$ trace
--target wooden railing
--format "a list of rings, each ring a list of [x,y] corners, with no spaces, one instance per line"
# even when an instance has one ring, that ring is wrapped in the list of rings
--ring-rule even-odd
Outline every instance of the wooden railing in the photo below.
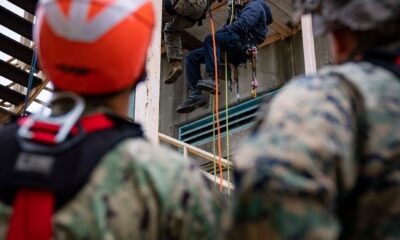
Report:
[[[191,145],[178,140],[161,133],[159,133],[159,138],[160,142],[164,142],[179,148],[183,150],[183,154],[186,159],[189,155],[189,153],[206,160],[208,161],[217,163],[218,161],[218,157],[208,152],[201,149],[195,147]],[[201,169],[201,173],[209,180],[214,182],[219,185],[220,183],[220,178],[209,173]],[[231,183],[223,179],[222,182],[222,186],[227,189],[233,190],[235,186]],[[221,164],[225,167],[233,168],[233,163],[225,159],[221,159]]]

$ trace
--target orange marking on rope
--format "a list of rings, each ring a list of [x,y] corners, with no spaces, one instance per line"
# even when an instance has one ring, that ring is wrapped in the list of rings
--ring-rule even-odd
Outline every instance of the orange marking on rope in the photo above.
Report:
[[[222,179],[223,181],[222,166],[222,160],[221,139],[220,125],[219,118],[219,108],[218,110],[219,103],[218,92],[219,94],[218,87],[218,62],[216,48],[215,31],[213,18],[210,12],[210,22],[212,34],[213,47],[214,63],[214,67],[216,90],[216,99],[215,103],[216,115],[217,129],[218,157],[218,161],[220,180],[220,192],[222,192],[223,188],[222,189],[223,185]]]

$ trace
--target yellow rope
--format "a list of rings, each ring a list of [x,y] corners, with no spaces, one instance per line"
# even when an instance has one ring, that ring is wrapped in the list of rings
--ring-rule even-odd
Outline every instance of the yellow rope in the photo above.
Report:
[[[229,124],[229,105],[228,86],[228,61],[227,54],[225,51],[225,84],[226,100],[225,105],[226,103],[226,151],[227,159],[228,163],[230,162],[230,143]],[[231,14],[229,24],[232,24],[234,17],[234,0],[231,0]],[[229,184],[231,182],[230,175],[230,165],[228,164],[227,167],[227,178]],[[228,188],[228,196],[230,196],[230,188]],[[231,72],[231,74],[231,79],[233,76]]]
[[[229,105],[228,86],[228,67],[227,54],[225,51],[225,102],[226,106],[225,108],[226,128],[226,154],[228,163],[231,161],[230,160],[230,155],[229,130]],[[228,176],[227,177],[228,183],[230,183],[230,165],[228,164],[227,167],[227,172]],[[228,196],[230,196],[230,188],[228,188]]]
[[[216,149],[215,132],[215,108],[213,107],[213,140],[212,146],[213,152],[213,158],[214,176],[214,186],[217,187],[217,181],[216,177],[217,171],[216,172],[217,167],[216,160]],[[215,102],[214,96],[212,96],[212,106],[214,106]]]

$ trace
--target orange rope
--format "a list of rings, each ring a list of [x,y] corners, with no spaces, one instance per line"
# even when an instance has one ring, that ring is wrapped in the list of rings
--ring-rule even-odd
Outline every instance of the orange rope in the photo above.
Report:
[[[216,86],[216,90],[215,95],[216,93],[215,109],[216,113],[217,131],[217,136],[218,142],[217,140],[218,148],[218,161],[220,180],[220,193],[223,190],[222,185],[223,176],[222,171],[222,160],[221,139],[220,125],[219,118],[219,112],[218,105],[219,107],[218,86],[218,64],[216,48],[215,31],[214,23],[213,18],[211,12],[210,13],[210,22],[212,34],[213,47],[214,61],[215,82]]]

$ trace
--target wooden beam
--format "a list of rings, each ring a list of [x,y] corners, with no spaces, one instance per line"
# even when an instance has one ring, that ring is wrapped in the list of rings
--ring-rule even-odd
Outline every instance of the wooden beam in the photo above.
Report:
[[[182,47],[190,51],[195,49],[200,48],[203,46],[203,42],[186,31],[183,31],[181,36],[182,42]]]
[[[276,20],[274,20],[270,27],[277,32],[282,35],[283,38],[285,38],[292,35],[293,31],[292,29],[291,29],[287,26],[280,22]]]
[[[213,12],[219,9],[220,8],[225,6],[226,7],[227,2],[226,0],[222,0],[221,2],[214,3],[211,7],[211,9]]]
[[[0,107],[0,125],[1,125],[10,121],[12,117],[18,117],[15,114],[7,109]]]
[[[271,44],[282,39],[281,35],[278,33],[276,33],[272,35],[266,38],[266,39],[263,43],[259,45],[259,48],[261,48]]]

